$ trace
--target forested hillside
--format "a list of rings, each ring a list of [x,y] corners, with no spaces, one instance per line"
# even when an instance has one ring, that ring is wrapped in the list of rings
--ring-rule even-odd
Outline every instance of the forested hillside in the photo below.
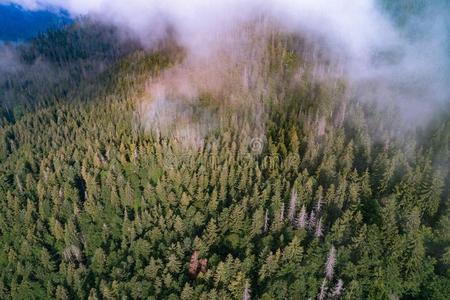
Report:
[[[160,131],[146,118],[142,103],[152,91],[147,81],[167,73],[183,60],[184,52],[172,40],[151,51],[142,49],[134,40],[119,41],[114,29],[87,21],[59,30],[50,32],[14,49],[20,67],[0,75],[1,120],[0,131],[0,299],[448,299],[450,295],[450,212],[449,207],[450,113],[444,109],[421,127],[406,126],[398,118],[398,112],[382,105],[359,101],[348,88],[343,77],[323,81],[304,54],[293,50],[305,43],[300,39],[274,33],[270,37],[262,80],[271,88],[257,95],[236,89],[198,95],[197,101],[188,104],[190,126],[205,121],[205,114],[220,122],[202,133],[202,139],[194,144],[175,138],[178,127]],[[293,69],[303,66],[303,80],[296,84]],[[231,95],[253,101],[223,102]],[[175,119],[174,127],[186,126]],[[264,118],[254,117],[255,108]]]

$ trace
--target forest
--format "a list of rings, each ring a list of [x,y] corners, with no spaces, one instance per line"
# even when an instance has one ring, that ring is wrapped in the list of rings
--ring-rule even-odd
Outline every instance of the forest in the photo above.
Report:
[[[203,81],[198,97],[193,101],[160,104],[167,110],[155,111],[148,99],[156,84],[187,70],[197,72],[189,63],[182,63],[186,53],[170,39],[150,51],[131,38],[119,38],[115,28],[85,19],[60,29],[51,30],[23,44],[2,46],[2,51],[21,63],[0,75],[0,299],[404,299],[450,299],[450,179],[450,107],[437,112],[424,126],[412,127],[398,119],[398,111],[379,103],[356,99],[340,72],[331,79],[326,74],[339,67],[330,65],[325,53],[315,54],[314,65],[308,57],[316,52],[305,40],[269,29],[253,41],[263,51],[246,53],[258,59],[256,64],[246,65],[245,71],[260,76],[244,83],[233,75],[217,89],[211,89],[209,81]],[[238,68],[221,70],[230,74],[245,72]],[[295,81],[299,67],[303,70],[301,82]],[[234,53],[221,53],[235,63]],[[156,128],[159,121],[168,122],[164,128]],[[250,23],[246,28],[252,35],[255,30]],[[201,76],[212,77],[206,70]]]

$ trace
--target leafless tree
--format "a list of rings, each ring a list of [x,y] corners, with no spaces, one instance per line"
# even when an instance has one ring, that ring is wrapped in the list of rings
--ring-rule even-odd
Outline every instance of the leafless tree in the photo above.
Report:
[[[325,267],[325,272],[326,278],[330,279],[331,280],[333,276],[334,272],[334,268],[336,261],[336,250],[334,246],[332,246],[329,252],[327,260]]]
[[[297,192],[295,188],[293,188],[291,194],[288,213],[288,218],[292,225],[293,223],[294,225],[295,219],[296,206],[297,198]]]

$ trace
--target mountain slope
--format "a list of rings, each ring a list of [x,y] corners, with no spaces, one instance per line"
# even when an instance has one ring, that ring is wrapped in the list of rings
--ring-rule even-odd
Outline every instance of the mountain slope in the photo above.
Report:
[[[27,40],[36,36],[39,34],[44,32],[51,28],[58,28],[73,22],[64,12],[55,13],[47,11],[39,11],[33,12],[27,11],[18,6],[14,5],[0,4],[0,41],[20,41]]]
[[[397,127],[395,112],[351,98],[346,92],[345,79],[340,87],[342,94],[330,93],[330,84],[310,76],[314,71],[305,67],[305,78],[301,86],[289,85],[289,64],[300,65],[302,57],[289,38],[279,37],[269,65],[282,68],[263,103],[261,125],[256,129],[243,127],[255,125],[245,105],[232,106],[223,100],[231,93],[243,98],[239,84],[225,85],[225,93],[202,93],[191,98],[182,111],[190,111],[188,122],[203,124],[205,115],[217,117],[222,123],[202,132],[202,142],[193,146],[173,137],[172,127],[165,133],[142,118],[142,103],[155,96],[150,84],[183,63],[183,51],[170,42],[151,52],[135,47],[111,48],[95,39],[84,38],[92,52],[79,52],[71,41],[84,34],[82,29],[75,26],[40,37],[24,50],[23,60],[30,65],[40,60],[57,73],[67,70],[67,80],[43,85],[13,73],[4,78],[1,95],[14,95],[2,99],[3,114],[0,132],[0,299],[58,298],[248,299],[249,295],[256,299],[362,299],[446,299],[450,295],[448,218],[450,115],[437,116],[424,130],[405,130]],[[27,93],[35,83],[31,96],[17,104],[10,100]],[[88,36],[96,37],[94,29],[88,27]]]

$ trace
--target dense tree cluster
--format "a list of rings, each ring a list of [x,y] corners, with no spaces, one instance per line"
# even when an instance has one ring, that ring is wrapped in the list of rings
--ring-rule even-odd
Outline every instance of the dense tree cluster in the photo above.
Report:
[[[83,31],[73,27],[38,38],[26,52],[25,59],[42,59],[56,68],[77,70],[64,83],[33,89],[19,78],[9,76],[1,84],[0,96],[21,94],[34,101],[33,105],[9,103],[3,107],[0,134],[0,299],[60,299],[332,299],[447,299],[450,295],[449,176],[450,116],[443,114],[421,130],[395,130],[395,113],[354,100],[330,101],[326,88],[313,82],[286,96],[286,101],[271,104],[264,137],[254,136],[234,122],[209,133],[201,146],[194,149],[174,139],[151,132],[139,125],[138,100],[144,93],[143,83],[174,62],[171,51],[147,53],[139,49],[118,52],[88,39],[82,49],[76,49]],[[90,59],[89,46],[96,60],[106,54],[105,68],[87,72],[87,80],[76,77]]]

